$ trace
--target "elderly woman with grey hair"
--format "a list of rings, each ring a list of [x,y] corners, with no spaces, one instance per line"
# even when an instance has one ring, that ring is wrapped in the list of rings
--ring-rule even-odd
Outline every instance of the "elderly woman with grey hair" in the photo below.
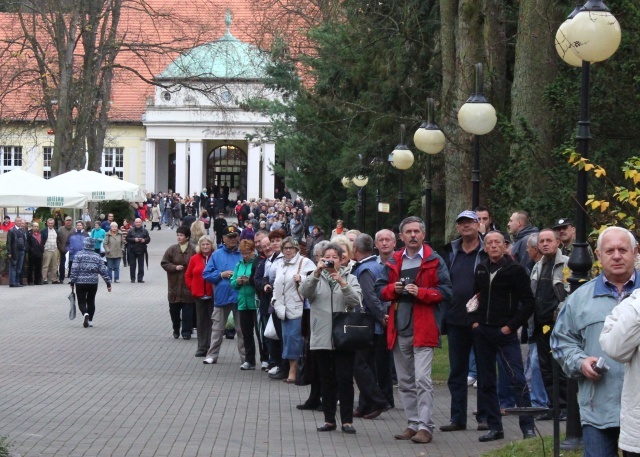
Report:
[[[346,350],[335,350],[333,343],[332,333],[333,311],[352,310],[361,305],[362,293],[357,279],[350,273],[350,269],[340,265],[344,255],[342,247],[334,243],[328,243],[322,252],[322,257],[317,263],[316,269],[304,279],[299,289],[301,295],[309,300],[310,305],[311,333],[310,347],[320,368],[321,391],[324,416],[324,424],[316,429],[320,432],[336,431],[336,401],[340,399],[340,413],[343,433],[353,434],[356,432],[353,426],[353,405],[354,401],[353,372],[355,352]]]
[[[297,361],[302,354],[304,341],[301,334],[304,303],[304,298],[299,292],[299,286],[306,274],[314,270],[315,264],[309,259],[301,255],[299,245],[295,238],[288,236],[282,242],[281,247],[284,257],[282,262],[278,264],[275,275],[273,299],[273,307],[282,324],[282,337],[283,343],[282,358],[289,361],[289,376],[283,380],[287,383],[295,383],[297,366]]]
[[[122,232],[118,230],[118,224],[115,222],[111,222],[110,229],[105,235],[103,244],[109,275],[114,283],[119,283],[119,278],[120,262],[122,258],[125,244],[125,237]]]
[[[184,276],[185,282],[191,293],[194,298],[196,319],[197,335],[198,344],[195,357],[205,357],[210,346],[212,329],[213,297],[213,285],[203,278],[203,272],[211,255],[215,249],[215,244],[210,236],[204,235],[198,238],[196,250],[196,254],[191,257]]]

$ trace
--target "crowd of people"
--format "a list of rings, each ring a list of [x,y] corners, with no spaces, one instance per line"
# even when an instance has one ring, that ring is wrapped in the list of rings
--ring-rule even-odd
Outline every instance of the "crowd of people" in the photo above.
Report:
[[[339,219],[327,240],[322,230],[313,224],[311,211],[301,200],[243,201],[232,209],[238,220],[227,224],[228,207],[217,206],[215,197],[202,198],[191,209],[165,220],[168,200],[188,207],[190,201],[170,193],[155,195],[148,215],[155,228],[176,226],[176,243],[167,248],[160,263],[167,275],[169,311],[174,337],[188,340],[197,333],[196,355],[207,365],[217,364],[227,324],[233,317],[240,370],[264,370],[271,380],[312,385],[308,399],[296,407],[300,410],[322,409],[325,417],[317,432],[336,431],[339,419],[343,433],[355,434],[354,418],[373,419],[394,407],[394,377],[408,426],[393,437],[422,444],[432,441],[436,426],[433,421],[434,390],[431,375],[434,352],[444,334],[448,335],[450,370],[448,384],[451,396],[450,422],[439,427],[440,432],[467,430],[468,386],[477,385],[478,403],[475,412],[481,443],[504,438],[502,418],[513,407],[541,407],[543,412],[535,420],[550,419],[553,407],[566,419],[567,377],[578,379],[580,412],[584,428],[585,456],[615,456],[620,444],[625,456],[638,455],[637,432],[640,428],[637,397],[632,386],[638,375],[640,296],[635,291],[640,285],[634,262],[638,251],[634,236],[624,228],[608,228],[599,235],[596,252],[603,272],[569,295],[567,261],[576,235],[572,221],[566,218],[557,219],[553,227],[537,230],[525,211],[515,211],[507,223],[508,233],[499,231],[487,207],[463,211],[455,220],[458,236],[438,253],[425,242],[425,224],[418,216],[403,219],[397,233],[384,229],[372,236],[345,228]],[[98,279],[101,275],[110,291],[112,282],[118,282],[120,258],[127,257],[132,282],[143,283],[146,246],[151,241],[142,216],[118,228],[111,213],[88,234],[81,219],[73,230],[71,217],[57,231],[51,218],[41,231],[35,222],[28,231],[22,219],[5,221],[13,287],[20,287],[21,263],[28,252],[28,284],[61,283],[68,267],[72,289],[75,285],[85,328],[92,325]],[[335,349],[334,312],[369,312],[375,321],[370,347],[361,350]],[[535,437],[533,416],[519,415],[523,439]],[[552,394],[553,367],[560,364],[560,394],[556,404]],[[209,209],[217,214],[210,236]],[[521,343],[530,345],[526,361],[522,358]],[[360,395],[354,400],[354,379]]]

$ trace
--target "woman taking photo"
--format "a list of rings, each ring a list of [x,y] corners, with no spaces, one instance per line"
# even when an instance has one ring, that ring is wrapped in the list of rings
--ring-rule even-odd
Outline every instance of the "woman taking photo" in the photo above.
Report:
[[[195,300],[195,305],[197,332],[197,344],[196,357],[205,357],[210,345],[212,327],[213,299],[213,287],[211,283],[205,280],[202,275],[210,256],[215,248],[213,241],[210,237],[205,235],[200,237],[196,249],[196,254],[191,257],[185,275],[185,282]]]
[[[249,280],[251,276],[256,256],[254,242],[249,240],[242,240],[239,244],[239,248],[242,258],[236,265],[230,281],[231,288],[238,290],[238,309],[241,328],[244,342],[245,356],[245,360],[239,369],[244,370],[255,370],[256,350],[254,338],[254,329],[257,328],[257,317],[256,290]]]
[[[340,400],[340,413],[343,433],[356,434],[352,423],[354,398],[353,377],[354,351],[334,350],[332,338],[332,313],[352,310],[361,305],[362,295],[357,279],[349,273],[349,268],[341,266],[341,261],[344,257],[343,249],[338,244],[330,243],[325,247],[314,271],[305,278],[299,288],[300,294],[310,301],[311,335],[310,347],[316,358],[320,372],[322,403],[325,423],[316,429],[320,432],[336,430],[336,400]]]
[[[283,261],[278,266],[276,270],[274,288],[274,310],[281,321],[283,343],[282,358],[289,361],[289,371],[288,376],[283,382],[294,384],[296,379],[297,361],[302,355],[304,342],[301,334],[304,299],[298,290],[300,284],[303,277],[314,270],[315,266],[311,260],[300,255],[299,243],[292,237],[287,237],[282,242],[281,247],[284,257]]]

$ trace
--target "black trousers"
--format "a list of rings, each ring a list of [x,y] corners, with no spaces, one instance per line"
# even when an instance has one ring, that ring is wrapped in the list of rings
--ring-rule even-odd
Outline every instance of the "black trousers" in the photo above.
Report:
[[[240,322],[240,326],[243,336],[245,352],[245,361],[255,366],[256,360],[256,347],[254,337],[254,331],[257,331],[258,327],[257,322],[257,312],[254,310],[248,310],[240,311],[239,309]]]
[[[354,401],[353,370],[355,353],[350,351],[320,350],[313,350],[318,364],[321,387],[322,404],[325,422],[336,424],[337,399],[340,401],[340,415],[342,424],[353,422],[353,405]]]
[[[178,303],[169,303],[169,309],[174,332],[181,332],[182,336],[190,338],[193,326],[194,303],[176,302]]]
[[[42,257],[38,257],[30,255],[28,260],[27,273],[27,284],[42,284]]]
[[[374,346],[367,350],[358,351],[355,353],[354,368],[354,377],[357,385],[360,391],[359,399],[357,408],[360,413],[367,414],[373,411],[385,408],[388,403],[386,396],[379,386],[377,375],[376,360],[376,353],[380,345],[379,340],[386,340],[385,335],[376,335],[374,337]]]
[[[75,284],[76,295],[78,307],[82,315],[88,312],[89,316],[89,320],[92,321],[95,313],[95,298],[99,284]]]
[[[206,353],[210,346],[211,341],[212,325],[213,299],[211,298],[204,300],[196,298],[195,301],[195,316],[197,316],[196,321],[198,347],[197,351]]]
[[[557,364],[551,355],[550,342],[551,329],[544,335],[543,330],[544,324],[536,326],[533,337],[537,347],[540,369],[543,380],[544,387],[551,404],[553,401],[553,364]],[[567,376],[558,364],[559,381],[559,406],[562,410],[567,407]],[[552,330],[554,324],[548,324]]]
[[[144,253],[137,254],[129,250],[129,256],[130,278],[133,282],[136,278],[136,266],[137,268],[137,280],[139,281],[143,280],[144,276]]]

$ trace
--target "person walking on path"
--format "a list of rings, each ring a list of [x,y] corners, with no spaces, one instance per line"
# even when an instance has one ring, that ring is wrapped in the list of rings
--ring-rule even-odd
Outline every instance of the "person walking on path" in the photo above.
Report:
[[[76,292],[78,307],[83,316],[83,327],[93,327],[93,323],[95,312],[95,297],[98,289],[99,277],[101,275],[107,286],[107,290],[111,293],[111,283],[106,265],[101,258],[95,251],[95,240],[88,237],[84,239],[84,249],[76,255],[70,271],[70,284],[71,290]]]
[[[130,278],[132,283],[135,283],[136,279],[136,268],[137,270],[137,277],[138,283],[144,283],[144,265],[147,252],[147,245],[150,241],[150,237],[148,231],[143,227],[141,218],[136,218],[134,222],[134,227],[128,230],[127,237],[126,236],[129,254]]]
[[[194,299],[185,281],[185,274],[191,258],[196,254],[194,246],[189,241],[191,234],[189,228],[181,226],[176,229],[177,244],[170,246],[165,252],[161,262],[162,268],[167,272],[169,309],[173,327],[173,336],[177,339],[180,335],[180,331],[184,340],[190,340],[193,327]]]

